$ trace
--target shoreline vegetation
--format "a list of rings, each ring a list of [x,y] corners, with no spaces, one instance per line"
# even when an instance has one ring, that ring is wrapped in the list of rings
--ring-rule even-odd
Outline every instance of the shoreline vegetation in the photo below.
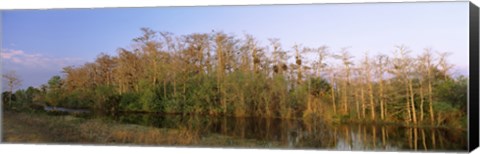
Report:
[[[221,32],[199,33],[177,36],[167,32],[157,32],[147,28],[141,28],[142,36],[133,39],[132,45],[127,48],[119,48],[116,55],[101,54],[93,61],[80,66],[69,66],[62,70],[63,76],[54,76],[45,84],[38,88],[31,87],[13,92],[16,81],[4,75],[10,90],[2,93],[3,109],[27,110],[44,106],[89,109],[95,113],[110,114],[125,112],[194,114],[241,117],[257,117],[291,119],[320,119],[325,122],[336,123],[393,123],[408,126],[424,126],[466,129],[467,113],[467,94],[468,78],[463,76],[455,77],[449,73],[454,66],[446,61],[448,53],[427,49],[415,57],[411,56],[412,51],[405,46],[396,46],[392,56],[384,54],[371,56],[367,53],[358,61],[354,61],[348,49],[334,50],[324,46],[310,48],[298,44],[289,49],[283,49],[279,39],[268,39],[268,45],[261,45],[256,38],[248,34],[241,37]]]
[[[462,131],[467,131],[466,127],[455,126],[449,125],[440,125],[420,124],[409,124],[401,122],[393,122],[377,120],[373,121],[368,119],[351,119],[344,121],[325,121],[316,117],[293,117],[289,118],[271,117],[260,117],[263,118],[279,119],[290,120],[298,120],[315,121],[320,122],[327,123],[331,125],[343,125],[347,124],[358,125],[370,125],[389,126],[393,126],[415,128],[423,128],[444,129],[448,129]],[[105,115],[109,116],[124,115],[145,115],[168,116],[195,116],[216,117],[223,117],[227,115],[212,115],[197,113],[186,113],[188,114],[180,113],[166,113],[158,112],[136,111],[117,111],[114,113],[107,114],[105,113],[101,113],[100,116]],[[85,108],[69,109],[66,110],[83,110],[81,111],[66,111],[56,110],[52,108],[52,109],[46,112],[52,115],[66,115],[81,116],[79,117],[92,115],[88,109]],[[233,116],[231,115],[226,117],[243,118],[252,118],[247,116],[243,117]],[[16,112],[22,112],[21,110]],[[29,111],[32,112],[37,112],[35,111]]]
[[[389,150],[389,147],[394,149],[427,150],[444,150],[463,149],[466,141],[461,140],[466,131],[453,131],[449,128],[398,128],[398,126],[378,126],[366,124],[354,124],[342,125],[330,124],[315,126],[313,122],[303,119],[305,126],[304,133],[314,133],[318,128],[323,128],[311,136],[295,137],[295,133],[291,132],[287,134],[276,132],[270,132],[272,136],[266,138],[248,137],[244,135],[245,128],[233,128],[233,130],[223,130],[219,132],[202,132],[204,128],[198,128],[198,123],[193,125],[188,123],[174,124],[178,126],[172,128],[141,124],[117,122],[107,118],[87,118],[67,114],[61,115],[53,112],[39,111],[26,112],[7,111],[3,113],[2,141],[8,143],[30,143],[53,144],[83,144],[122,145],[132,145],[153,146],[157,145],[170,146],[224,147],[263,148],[305,148],[309,149],[317,147],[332,149],[344,149],[340,145],[347,144],[351,147],[355,144],[367,144],[358,148],[365,150]],[[260,126],[266,132],[271,128]],[[235,125],[245,123],[232,121]],[[276,135],[280,135],[282,139],[278,140]],[[226,125],[222,125],[221,129],[225,129]],[[289,124],[289,127],[297,127]],[[317,146],[316,142],[322,143]],[[354,132],[359,133],[349,135]]]
[[[234,139],[231,137],[218,134],[209,136],[205,138],[200,139],[200,134],[196,133],[185,128],[172,129],[164,128],[158,128],[132,124],[123,124],[101,119],[91,119],[81,118],[69,115],[59,116],[54,116],[39,112],[27,114],[22,112],[6,111],[3,116],[2,141],[8,143],[36,143],[59,144],[94,144],[117,145],[172,145],[222,146],[247,146],[254,147],[259,146],[258,141],[245,139]],[[235,144],[231,142],[237,142],[242,144]],[[37,128],[32,129],[32,125]]]

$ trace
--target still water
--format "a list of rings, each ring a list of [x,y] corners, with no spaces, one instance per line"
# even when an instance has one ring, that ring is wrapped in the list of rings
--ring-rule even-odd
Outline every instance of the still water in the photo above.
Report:
[[[88,113],[86,114],[90,113],[90,111],[86,109],[72,109],[60,107],[58,107],[44,106],[43,110],[44,109],[46,111],[50,111],[65,112],[72,114],[81,113]]]
[[[230,137],[237,140],[254,141],[261,144],[255,147],[264,148],[288,148],[311,149],[352,150],[372,150],[401,151],[405,150],[428,151],[463,151],[467,149],[467,132],[456,130],[425,128],[415,128],[387,125],[337,125],[327,124],[317,120],[293,120],[266,118],[245,118],[223,117],[197,116],[164,115],[146,114],[124,114],[110,117],[112,119],[119,122],[124,123],[136,124],[161,128],[184,129],[195,132],[200,140],[211,135],[221,135]],[[231,145],[237,147],[242,147],[242,145]]]

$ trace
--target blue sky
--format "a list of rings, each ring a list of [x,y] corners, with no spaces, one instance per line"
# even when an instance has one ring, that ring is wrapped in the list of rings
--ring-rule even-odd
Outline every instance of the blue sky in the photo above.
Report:
[[[71,9],[41,10],[16,10],[2,11],[2,71],[16,70],[23,80],[23,87],[31,86],[38,86],[46,82],[53,75],[60,74],[61,68],[70,65],[79,65],[89,61],[93,61],[98,54],[102,52],[114,55],[118,47],[129,47],[132,38],[139,36],[141,27],[148,27],[158,31],[167,31],[179,35],[197,32],[209,32],[213,29],[241,36],[245,32],[253,35],[259,39],[262,45],[268,45],[267,38],[279,38],[285,49],[290,49],[294,43],[300,43],[305,46],[316,47],[327,44],[333,52],[349,46],[349,51],[357,58],[361,58],[366,50],[372,55],[381,52],[392,52],[395,45],[405,44],[414,51],[411,55],[415,55],[426,47],[431,47],[440,51],[445,51],[453,53],[448,59],[460,73],[467,74],[468,66],[468,2],[441,2],[439,3],[391,3],[345,4],[291,5],[261,6],[172,7],[142,8]]]

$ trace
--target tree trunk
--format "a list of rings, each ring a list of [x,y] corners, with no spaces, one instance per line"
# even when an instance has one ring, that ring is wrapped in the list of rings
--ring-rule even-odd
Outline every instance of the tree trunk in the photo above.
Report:
[[[311,98],[310,89],[310,82],[308,82],[307,93],[307,109],[306,111],[307,115],[311,113],[312,111],[312,105],[311,101],[312,102]]]
[[[416,111],[414,101],[414,95],[412,86],[412,82],[411,80],[407,80],[409,81],[408,83],[410,91],[410,97],[412,112],[413,119],[413,123],[416,124],[417,122],[416,115]]]
[[[360,104],[359,101],[360,100],[359,97],[359,93],[358,95],[359,91],[357,89],[355,92],[355,98],[356,108],[357,118],[361,118]],[[359,86],[361,86],[360,84]]]
[[[380,79],[379,87],[380,99],[379,97],[380,101],[381,116],[381,120],[385,120],[385,116],[386,112],[384,102],[384,95],[383,82],[383,78]]]
[[[331,80],[332,84],[331,82],[331,94],[332,100],[333,110],[335,115],[337,114],[336,109],[335,93],[334,87],[335,83],[335,76],[332,72],[331,77],[332,79]]]
[[[370,75],[367,75],[368,85],[370,87],[368,87],[370,102],[371,116],[371,120],[375,120],[375,108],[373,94],[373,89],[372,84],[370,80]]]
[[[156,56],[155,54],[152,58],[154,59],[153,62],[152,66],[153,64],[153,72],[154,70],[153,77],[153,82],[152,80],[153,84],[151,84],[155,87],[157,83],[157,65]]]
[[[427,58],[427,72],[428,90],[429,107],[430,115],[430,121],[431,125],[434,125],[434,118],[433,103],[432,94],[433,96],[432,89],[432,71],[431,66],[430,57],[427,50],[428,57]]]
[[[406,99],[406,106],[407,112],[406,119],[405,119],[407,124],[409,124],[411,120],[411,113],[410,108],[411,110],[410,105],[409,96],[409,92],[408,81],[405,81],[406,93],[405,95]]]
[[[431,125],[434,125],[434,116],[433,105],[432,92],[432,88],[431,81],[429,81],[428,89],[429,93],[429,105],[430,115],[430,119]]]
[[[343,114],[349,114],[347,113],[348,111],[348,100],[347,96],[348,97],[347,93],[348,89],[347,91],[347,86],[348,80],[347,82],[348,76],[348,74],[345,80],[344,79],[343,98],[343,111],[342,109]]]
[[[366,117],[366,103],[364,91],[364,87],[362,85],[361,90],[361,95],[362,109],[362,118],[365,119]]]
[[[424,84],[423,86],[422,81],[419,82],[421,82],[420,89],[420,100],[421,98],[420,103],[420,122],[423,122],[424,120],[424,108],[423,110],[424,104],[424,93],[423,91],[424,87],[423,89]]]

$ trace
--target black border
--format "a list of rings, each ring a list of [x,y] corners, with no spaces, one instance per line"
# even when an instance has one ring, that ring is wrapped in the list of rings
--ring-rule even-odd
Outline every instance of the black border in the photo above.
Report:
[[[469,59],[470,63],[469,76],[469,118],[468,131],[469,135],[468,140],[469,138],[469,143],[468,148],[470,152],[477,148],[479,145],[479,71],[480,73],[479,66],[479,9],[476,5],[469,1],[469,44],[470,54]]]

